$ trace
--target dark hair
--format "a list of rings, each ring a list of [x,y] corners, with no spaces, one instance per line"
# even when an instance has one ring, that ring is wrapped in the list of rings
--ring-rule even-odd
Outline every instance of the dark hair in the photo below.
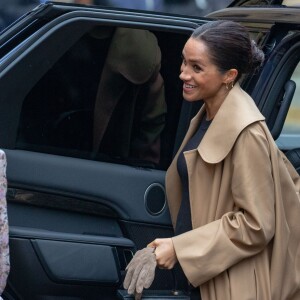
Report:
[[[238,23],[232,21],[220,20],[218,21],[211,21],[195,29],[191,36],[191,38],[197,39],[203,41],[209,50],[210,56],[214,64],[218,67],[219,71],[223,73],[233,68],[237,69],[238,73],[236,80],[239,80],[242,74],[246,74],[256,70],[264,61],[264,52],[258,48],[254,40],[251,40],[248,32],[246,28]]]

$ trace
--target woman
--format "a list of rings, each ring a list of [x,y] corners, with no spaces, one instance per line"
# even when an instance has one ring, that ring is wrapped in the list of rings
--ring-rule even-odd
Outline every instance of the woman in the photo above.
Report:
[[[204,105],[194,119],[179,150],[167,172],[166,181],[167,198],[176,237],[165,239],[157,239],[147,246],[155,247],[157,267],[171,269],[178,261],[188,280],[199,292],[195,299],[210,300],[241,300],[245,299],[273,300],[300,299],[300,249],[299,245],[300,233],[299,176],[276,146],[261,114],[248,94],[241,89],[238,82],[242,75],[253,71],[260,66],[264,58],[263,54],[250,39],[246,29],[237,23],[229,21],[214,21],[197,28],[184,46],[180,78],[183,82],[183,98],[188,101],[203,101]]]

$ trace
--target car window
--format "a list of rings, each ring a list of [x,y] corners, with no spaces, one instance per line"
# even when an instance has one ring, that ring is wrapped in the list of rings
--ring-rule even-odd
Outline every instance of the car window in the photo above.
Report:
[[[283,128],[282,132],[277,141],[277,142],[282,149],[286,150],[300,147],[300,64],[299,62],[291,78],[296,84],[296,89],[289,109]]]
[[[180,35],[164,33],[138,29],[118,27],[96,27],[83,36],[56,60],[24,97],[19,125],[16,148],[27,150],[145,167],[166,169],[171,160],[182,99],[179,80],[180,54],[186,36]]]

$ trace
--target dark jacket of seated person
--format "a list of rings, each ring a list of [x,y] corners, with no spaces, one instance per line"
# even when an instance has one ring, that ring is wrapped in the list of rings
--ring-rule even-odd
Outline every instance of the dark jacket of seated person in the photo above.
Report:
[[[163,79],[160,73],[161,61],[161,52],[155,35],[149,31],[129,28],[115,28],[101,76],[96,99],[94,113],[93,145],[94,151],[100,153],[123,159],[132,159],[148,161],[157,164],[160,158],[160,135],[165,125],[166,108]]]

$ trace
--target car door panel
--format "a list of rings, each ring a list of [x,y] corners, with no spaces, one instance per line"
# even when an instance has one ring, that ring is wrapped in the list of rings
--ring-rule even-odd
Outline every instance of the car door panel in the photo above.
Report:
[[[16,299],[116,299],[116,287],[119,283],[119,269],[115,263],[114,255],[115,249],[108,246],[77,243],[25,239],[12,237],[10,240],[11,270],[8,283],[8,291],[13,290]],[[51,246],[47,249],[60,252],[43,253],[39,252],[42,244],[51,243]],[[106,274],[113,282],[103,282],[102,278]],[[105,268],[100,269],[102,264],[110,263],[109,269]],[[85,260],[83,260],[83,254],[87,255],[88,251],[91,255]],[[62,258],[54,263],[50,258]],[[102,254],[107,254],[104,258],[111,258],[104,262]],[[96,265],[100,260],[101,266]],[[20,280],[20,272],[22,275],[22,280]],[[75,278],[78,274],[80,274],[79,278]],[[87,273],[87,266],[90,267]],[[55,266],[55,273],[52,272]],[[75,263],[72,259],[76,259]],[[78,254],[77,257],[74,252]],[[68,254],[68,257],[64,256]]]
[[[121,277],[120,274],[120,270],[115,247],[103,245],[71,242],[51,240],[45,240],[38,239],[31,241],[38,258],[49,277],[53,281],[59,283],[88,284],[119,285]]]
[[[16,272],[35,261],[36,272],[43,272],[44,284],[51,288],[48,297],[57,292],[56,284],[70,285],[79,284],[89,289],[91,285],[97,285],[99,290],[107,289],[107,299],[114,299],[115,290],[121,285],[125,267],[136,250],[144,247],[156,237],[168,237],[172,235],[171,223],[164,192],[164,171],[139,168],[85,160],[20,150],[6,150],[8,164],[7,175],[9,184],[8,197],[8,214],[9,212],[12,268],[10,280],[22,295],[27,293],[34,298],[34,294],[15,282]],[[169,289],[173,287],[172,274],[160,269],[153,285],[154,288]],[[160,206],[153,214],[149,209],[152,201],[156,202],[156,196],[161,197]],[[28,283],[34,286],[38,284],[36,278],[28,274]],[[67,288],[59,291],[61,297],[66,296]],[[88,266],[93,266],[94,270],[86,273]],[[149,192],[149,188],[154,187],[154,193]],[[22,256],[26,248],[27,254]],[[158,185],[159,191],[155,191]],[[22,260],[17,258],[23,256]]]
[[[121,279],[119,262],[117,250],[130,249],[134,249],[134,244],[129,240],[125,238],[107,237],[73,234],[68,234],[36,229],[10,226],[10,235],[11,239],[22,239],[31,243],[38,259],[46,273],[52,281],[59,283],[90,284],[94,283],[102,285],[118,285]]]
[[[154,183],[164,186],[164,171],[156,170],[150,170],[121,165],[84,160],[19,150],[5,150],[7,154],[8,164],[8,177],[11,183],[16,187],[18,186],[24,188],[28,187],[43,191],[51,190],[66,195],[93,199],[93,202],[102,204],[110,208],[117,213],[118,217],[123,219],[155,224],[166,225],[171,225],[168,211],[166,207],[161,212],[159,216],[150,214],[145,207],[145,194],[148,188]]]

